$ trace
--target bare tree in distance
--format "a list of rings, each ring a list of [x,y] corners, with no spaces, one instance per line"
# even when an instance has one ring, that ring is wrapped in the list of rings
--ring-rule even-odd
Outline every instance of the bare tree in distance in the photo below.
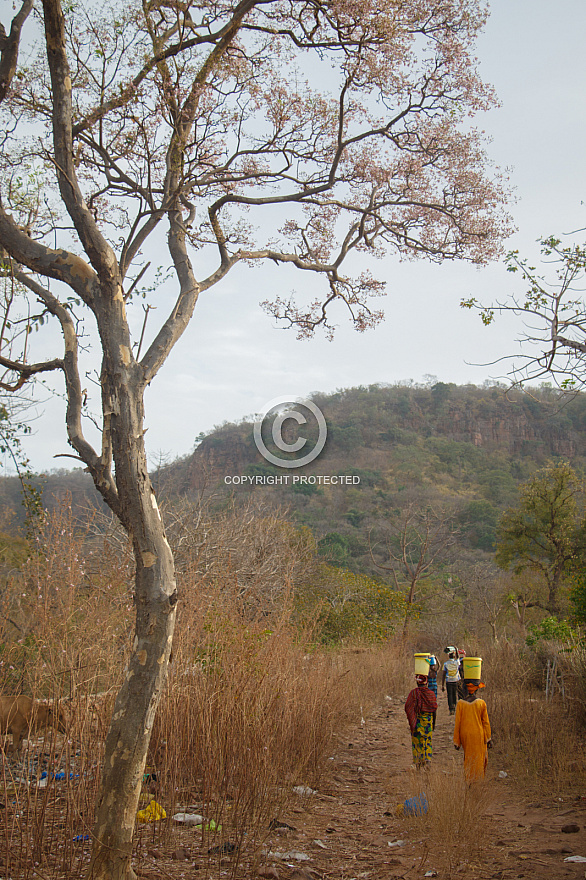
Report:
[[[4,292],[0,331],[0,365],[11,374],[4,390],[13,391],[39,376],[59,373],[65,382],[67,441],[131,539],[136,566],[134,647],[108,730],[94,830],[90,876],[115,880],[134,878],[131,862],[133,828],[152,724],[167,673],[178,601],[172,555],[148,472],[144,435],[144,394],[191,321],[199,295],[217,285],[238,265],[270,263],[316,275],[324,291],[301,305],[286,295],[264,303],[270,314],[307,337],[320,327],[330,336],[341,305],[359,332],[377,324],[383,313],[371,303],[384,287],[365,267],[365,257],[380,257],[390,251],[401,257],[483,263],[496,257],[510,226],[503,209],[507,186],[489,167],[481,138],[465,118],[494,105],[493,93],[477,76],[472,49],[487,14],[479,0],[398,0],[261,0],[176,2],[169,0],[63,4],[58,0],[23,0],[7,32],[0,32],[0,93],[3,116],[1,167],[0,239]],[[57,327],[62,339],[52,357],[35,345],[47,327]],[[85,380],[79,360],[94,345],[95,387]],[[149,262],[162,252],[172,280],[160,280]],[[26,31],[26,54],[19,66],[17,55]],[[93,443],[91,413],[100,431]]]
[[[415,505],[410,505],[406,509],[389,518],[382,527],[382,539],[377,542],[376,546],[371,545],[371,556],[376,567],[390,576],[397,590],[405,590],[406,612],[402,634],[407,635],[408,624],[421,587],[435,572],[439,565],[451,561],[453,549],[457,541],[457,530],[454,524],[454,515],[430,506],[423,509]],[[385,562],[378,562],[373,552],[376,548],[378,556],[384,555]]]
[[[475,560],[464,560],[454,568],[454,572],[465,593],[464,610],[464,626],[468,629],[472,620],[476,621],[472,632],[479,632],[482,626],[488,626],[492,641],[496,644],[499,640],[499,631],[502,635],[501,623],[503,623],[510,605],[509,586],[509,577],[499,570],[492,559],[479,559]]]

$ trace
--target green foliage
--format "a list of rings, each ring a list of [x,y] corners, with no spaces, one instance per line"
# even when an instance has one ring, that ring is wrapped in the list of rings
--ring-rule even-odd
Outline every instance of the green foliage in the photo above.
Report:
[[[353,534],[345,535],[335,532],[330,532],[318,541],[318,554],[330,563],[331,565],[355,569],[355,561],[356,557],[360,557],[365,551],[364,541],[360,537]]]
[[[301,620],[316,620],[320,639],[325,643],[338,643],[349,640],[375,642],[387,639],[404,619],[406,612],[405,594],[391,589],[388,585],[367,576],[325,565],[311,586],[299,592],[295,600],[296,610]]]
[[[349,547],[349,542],[347,538],[336,532],[328,533],[317,542],[319,555],[325,557],[331,564],[343,566],[348,560],[350,554]]]
[[[363,468],[351,467],[339,471],[338,476],[351,476],[359,478],[359,485],[362,487],[372,487],[376,486],[381,482],[382,476],[381,471],[378,469],[372,470]]]
[[[338,425],[334,424],[328,431],[328,444],[347,451],[351,451],[361,446],[363,442],[363,438],[361,429],[359,424],[345,425]]]
[[[359,527],[365,517],[365,513],[358,510],[352,507],[345,515],[345,517],[350,524],[355,527]]]
[[[552,612],[557,610],[559,600],[558,592],[564,578],[575,564],[577,556],[582,553],[584,544],[581,505],[582,486],[573,468],[566,462],[551,462],[520,486],[518,505],[505,511],[499,523],[496,563],[504,569],[512,568],[516,575],[528,570],[538,573],[544,580],[548,589],[548,597],[545,607]]]
[[[292,486],[292,491],[297,494],[301,495],[310,496],[318,494],[323,496],[323,490],[319,488],[316,484],[304,483],[299,483]]]
[[[447,383],[439,382],[431,387],[431,393],[433,404],[435,409],[441,409],[447,402],[451,395],[453,389],[456,387],[454,383]]]
[[[537,624],[533,624],[528,627],[528,633],[526,639],[526,644],[531,647],[535,646],[540,641],[549,641],[568,642],[575,641],[577,634],[566,620],[560,620],[554,616],[548,616]]]
[[[582,567],[570,577],[570,591],[569,595],[571,611],[570,614],[573,621],[580,625],[586,625],[586,571]]]
[[[486,552],[492,552],[495,546],[498,515],[498,509],[489,500],[474,500],[465,506],[458,515],[457,520],[471,547],[475,549],[480,549]]]

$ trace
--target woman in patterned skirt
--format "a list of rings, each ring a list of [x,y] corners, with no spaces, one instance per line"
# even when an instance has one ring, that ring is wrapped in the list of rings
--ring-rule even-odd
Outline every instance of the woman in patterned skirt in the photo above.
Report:
[[[432,756],[432,735],[435,724],[435,715],[437,708],[437,701],[435,696],[428,686],[428,678],[424,675],[416,675],[417,687],[410,692],[405,703],[405,710],[410,728],[412,739],[413,760],[418,769],[428,764]]]

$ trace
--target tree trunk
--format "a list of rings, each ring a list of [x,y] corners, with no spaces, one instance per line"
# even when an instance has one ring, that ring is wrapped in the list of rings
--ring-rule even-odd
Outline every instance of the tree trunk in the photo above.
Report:
[[[404,642],[407,637],[410,620],[410,614],[414,600],[414,596],[417,583],[417,576],[411,579],[409,591],[406,600],[406,608],[402,634]]]
[[[118,363],[116,372],[102,377],[104,412],[111,412],[112,449],[116,468],[116,483],[124,516],[124,524],[132,540],[136,566],[135,594],[136,624],[134,645],[122,687],[116,699],[106,742],[101,784],[97,802],[92,855],[88,876],[95,880],[135,880],[131,864],[132,840],[141,785],[154,718],[166,677],[175,622],[177,597],[172,553],[166,537],[147,469],[143,438],[143,390],[139,376]]]
[[[564,568],[563,562],[557,562],[552,575],[548,580],[548,596],[547,609],[553,616],[557,616],[559,613],[559,590],[561,585]]]

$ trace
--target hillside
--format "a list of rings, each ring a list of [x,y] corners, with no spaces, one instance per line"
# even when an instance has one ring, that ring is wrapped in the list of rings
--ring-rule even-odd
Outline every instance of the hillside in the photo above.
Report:
[[[199,441],[195,451],[152,475],[158,494],[170,504],[173,498],[205,496],[221,507],[228,497],[243,501],[255,494],[265,503],[287,509],[298,523],[311,528],[323,552],[332,562],[360,572],[383,574],[389,536],[409,510],[419,512],[431,509],[437,518],[449,518],[458,529],[457,542],[462,550],[484,555],[492,551],[497,519],[502,509],[516,500],[517,485],[550,458],[566,458],[582,473],[586,463],[586,395],[561,398],[547,387],[530,393],[510,392],[507,396],[502,387],[457,386],[439,382],[430,387],[377,385],[340,390],[332,394],[314,394],[312,398],[325,416],[328,431],[325,449],[313,463],[295,472],[309,477],[348,476],[348,485],[291,484],[287,485],[226,485],[226,478],[282,476],[285,470],[266,463],[255,447],[251,422],[221,425]],[[79,470],[39,476],[45,505],[51,507],[71,496],[74,508],[102,507],[88,475]],[[13,520],[22,521],[19,481],[15,478],[0,479],[0,510],[14,511]]]
[[[501,510],[516,500],[517,485],[550,458],[567,458],[580,473],[586,461],[586,396],[560,397],[548,387],[528,394],[514,391],[507,396],[501,387],[456,386],[439,382],[431,387],[388,386],[376,385],[311,396],[326,418],[328,433],[325,448],[315,461],[294,473],[317,478],[326,475],[344,475],[355,478],[352,485],[274,485],[225,485],[243,476],[262,477],[282,475],[286,470],[269,465],[255,449],[251,422],[221,425],[200,441],[193,454],[165,468],[157,477],[166,494],[189,496],[202,492],[215,497],[217,504],[229,494],[239,499],[254,493],[290,510],[298,522],[311,528],[325,553],[335,562],[355,570],[381,573],[389,529],[409,510],[422,511],[431,508],[436,516],[451,517],[459,528],[458,543],[470,552],[492,552],[496,523]]]

